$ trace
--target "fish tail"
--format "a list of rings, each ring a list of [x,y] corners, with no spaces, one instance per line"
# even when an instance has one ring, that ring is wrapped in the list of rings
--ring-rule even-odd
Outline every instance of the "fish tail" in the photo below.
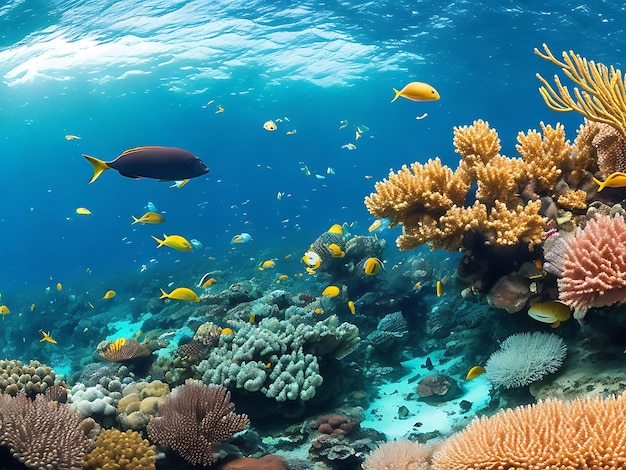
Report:
[[[392,103],[397,100],[400,96],[401,92],[398,90],[394,88],[392,88],[395,94],[395,95],[391,102]]]
[[[152,237],[153,239],[158,242],[158,244],[157,248],[159,248],[164,245],[164,241],[163,240],[159,240],[157,237],[153,236]]]
[[[169,298],[169,296],[162,288],[160,289],[162,294],[160,297],[160,299],[164,299]]]
[[[94,157],[87,155],[83,154],[83,157],[89,161],[92,165],[94,169],[93,175],[89,181],[89,184],[93,183],[101,174],[102,172],[111,168],[107,163]]]
[[[134,224],[139,223],[140,221],[139,219],[131,215],[131,216],[133,219],[133,221],[131,225]]]
[[[601,190],[604,189],[605,185],[606,182],[603,182],[594,177],[592,178],[595,183],[599,185],[597,192],[603,191]]]

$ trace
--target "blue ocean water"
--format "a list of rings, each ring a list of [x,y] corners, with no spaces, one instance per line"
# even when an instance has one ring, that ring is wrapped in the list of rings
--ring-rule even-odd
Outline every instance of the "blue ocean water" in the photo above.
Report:
[[[333,224],[352,223],[352,232],[366,235],[372,219],[362,201],[393,168],[439,156],[451,166],[458,161],[452,143],[452,129],[482,118],[499,131],[504,154],[515,156],[516,133],[539,127],[539,123],[563,122],[571,139],[583,119],[577,114],[558,114],[548,109],[538,92],[537,72],[549,78],[558,70],[532,52],[544,42],[555,52],[571,50],[602,63],[623,67],[625,6],[613,1],[479,1],[311,2],[115,0],[5,0],[0,13],[0,294],[12,313],[3,319],[2,355],[21,358],[40,337],[39,329],[54,331],[57,320],[51,312],[30,318],[54,303],[58,282],[66,295],[99,297],[110,288],[126,299],[137,296],[142,285],[187,280],[187,273],[229,268],[251,278],[263,259],[281,259],[290,275],[301,269],[300,258],[315,238]],[[175,146],[192,151],[210,167],[210,172],[179,189],[150,179],[131,180],[109,170],[92,184],[87,184],[92,171],[82,153],[109,161],[128,148],[147,145]],[[393,89],[412,81],[429,82],[442,97],[435,102],[392,101]],[[165,233],[199,240],[205,248],[188,254],[157,248],[152,237]],[[167,217],[163,225],[131,225],[132,216],[140,217],[150,201]],[[391,262],[404,256],[393,245],[399,228],[382,234],[389,242],[386,255]],[[253,235],[252,243],[233,247],[230,240],[241,231]],[[42,360],[52,363],[60,358],[42,349]],[[279,129],[269,133],[262,124],[274,119]],[[93,215],[76,215],[77,207],[87,207]],[[355,141],[356,129],[369,129]],[[351,151],[343,147],[350,142],[357,146]]]

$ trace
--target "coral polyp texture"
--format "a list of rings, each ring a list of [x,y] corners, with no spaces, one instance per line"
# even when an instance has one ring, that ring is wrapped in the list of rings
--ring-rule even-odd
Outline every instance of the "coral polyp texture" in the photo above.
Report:
[[[560,276],[558,281],[559,299],[573,309],[575,318],[582,319],[590,308],[609,306],[626,300],[626,222],[621,214],[613,215],[600,215],[588,221],[584,228],[578,228],[574,234],[560,239],[551,240],[545,247],[545,258],[552,265],[551,269]]]
[[[375,192],[365,198],[365,204],[370,213],[377,217],[390,219],[392,227],[401,223],[403,231],[396,242],[400,249],[409,250],[427,242],[434,249],[442,248],[453,252],[466,247],[464,237],[468,232],[480,233],[487,244],[506,246],[522,244],[532,249],[541,243],[550,218],[557,218],[543,207],[555,206],[555,210],[586,209],[587,193],[576,187],[588,173],[588,168],[594,160],[587,155],[595,150],[592,145],[587,146],[585,155],[580,156],[577,147],[566,140],[563,126],[558,124],[554,127],[541,123],[541,131],[531,130],[517,135],[519,159],[501,155],[498,133],[484,121],[478,119],[470,126],[454,127],[454,144],[462,159],[454,171],[437,158],[424,164],[414,163],[389,174],[388,178],[375,184]],[[469,190],[474,184],[477,188],[473,205]],[[569,180],[572,173],[578,176],[575,180]]]
[[[613,470],[626,468],[626,429],[621,422],[626,410],[626,394],[617,397],[577,399],[569,402],[551,399],[535,404],[500,411],[492,416],[475,419],[462,431],[450,437],[437,447],[432,460],[431,470],[504,469],[564,470],[568,469]]]

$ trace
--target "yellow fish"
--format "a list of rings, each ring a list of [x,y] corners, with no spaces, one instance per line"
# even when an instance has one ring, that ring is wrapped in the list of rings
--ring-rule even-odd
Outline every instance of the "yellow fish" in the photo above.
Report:
[[[284,274],[283,274],[278,277],[278,281],[283,281],[287,279],[288,279],[289,276]]]
[[[528,315],[532,318],[543,323],[549,323],[554,328],[558,327],[562,321],[565,321],[569,319],[571,315],[571,310],[567,305],[559,301],[553,300],[548,300],[548,301],[537,303],[531,306],[528,310]]]
[[[313,251],[307,251],[302,258],[302,261],[308,266],[307,271],[308,273],[308,269],[309,269],[313,270],[318,268],[321,264],[321,259],[319,255],[315,252]]]
[[[332,257],[343,257],[345,256],[345,252],[341,250],[341,249],[337,244],[333,243],[329,245],[328,246],[329,251],[330,250]]]
[[[110,299],[116,296],[116,292],[113,290],[108,290],[104,295],[102,299],[102,300],[109,299]]]
[[[436,293],[437,297],[440,297],[442,294],[442,284],[440,280],[439,279],[436,283]]]
[[[167,246],[176,250],[184,252],[188,252],[193,250],[191,243],[183,237],[178,235],[172,235],[168,236],[164,234],[164,240],[160,240],[156,237],[152,236],[153,239],[158,242],[157,248],[160,248],[162,246]]]
[[[61,282],[57,283],[56,287],[57,291],[60,291],[58,292],[62,291],[63,287],[61,283],[59,283]]]
[[[221,335],[233,335],[234,333],[232,329],[228,327],[221,329]]]
[[[220,105],[218,105],[217,110],[218,111],[215,111],[216,114],[221,113],[225,112],[224,111],[224,107]]]
[[[274,261],[270,259],[271,260],[266,260],[261,263],[260,264],[258,268],[261,271],[265,269],[269,269],[274,267],[275,266],[275,262]]]
[[[356,313],[356,309],[354,301],[351,300],[347,302],[347,305],[352,315]]]
[[[287,135],[293,135],[297,133],[297,130],[296,129],[292,129],[294,130],[287,131],[286,134]]]
[[[272,120],[268,120],[263,124],[263,128],[268,131],[272,132],[277,130],[277,125]]]
[[[471,380],[485,373],[485,369],[483,367],[479,366],[473,366],[468,372],[466,376],[466,380]]]
[[[348,143],[344,145],[340,148],[344,149],[344,148],[351,151],[356,149],[357,148],[355,144],[351,143]]]
[[[626,173],[618,172],[614,172],[606,178],[604,182],[599,180],[594,177],[593,180],[599,186],[597,190],[598,192],[602,191],[605,187],[614,188],[626,187]]]
[[[242,234],[235,235],[231,240],[231,244],[238,244],[250,242],[252,239],[251,235],[247,233],[240,233]]]
[[[36,306],[34,303],[32,305],[31,303],[30,311],[33,312],[35,310]]]
[[[249,317],[249,318],[248,322],[252,324],[254,324],[256,319],[256,315],[257,314],[251,313]]]
[[[133,220],[132,224],[140,223],[143,224],[159,224],[164,222],[165,218],[161,215],[155,212],[147,212],[139,218],[132,216]]]
[[[49,342],[53,344],[57,344],[57,341],[53,339],[50,335],[50,332],[46,332],[42,330],[39,331],[43,334],[43,338],[41,338],[39,342],[43,342],[45,341]]]
[[[75,210],[76,214],[83,215],[92,215],[91,211],[89,209],[82,207],[80,207]]]
[[[181,287],[183,288],[178,288],[174,289],[170,294],[166,293],[162,288],[161,291],[162,295],[161,295],[160,299],[168,299],[181,300],[186,301],[199,302],[200,300],[196,293],[191,290],[192,289]]]
[[[170,188],[175,188],[179,189],[185,186],[190,180],[188,178],[186,179],[181,180],[177,180],[173,183],[175,184],[170,185]]]
[[[382,267],[382,262],[377,258],[370,257],[366,261],[364,265],[364,273],[369,276],[371,276],[375,275],[379,272]]]
[[[376,219],[368,228],[368,232],[372,232],[376,230],[381,227],[382,223],[383,222],[379,219]]]
[[[205,280],[201,285],[201,287],[206,288],[210,287],[211,286],[217,282],[218,281],[214,278],[212,277],[210,278]]]
[[[404,86],[399,92],[397,89],[393,88],[395,95],[392,101],[392,103],[400,97],[413,101],[430,101],[439,100],[440,96],[436,89],[427,83],[421,82],[412,82]]]
[[[3,306],[0,306],[0,314],[5,315],[9,314],[10,312],[9,308],[5,305],[1,305]]]
[[[322,296],[333,297],[335,297],[339,295],[341,291],[339,287],[332,285],[330,285],[325,288],[322,292]]]
[[[81,140],[81,137],[80,137],[76,135],[65,135],[65,139],[68,141],[73,140]]]
[[[329,228],[328,233],[331,233],[343,235],[343,229],[341,225],[339,224],[334,224]]]

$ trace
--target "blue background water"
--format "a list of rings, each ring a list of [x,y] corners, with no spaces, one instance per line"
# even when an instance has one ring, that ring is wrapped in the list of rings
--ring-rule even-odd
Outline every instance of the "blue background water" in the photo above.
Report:
[[[550,78],[558,69],[532,53],[545,41],[555,54],[571,49],[588,58],[621,67],[625,12],[617,1],[481,1],[309,2],[103,1],[6,1],[0,9],[0,270],[1,303],[22,302],[60,281],[68,288],[105,282],[108,288],[122,289],[130,279],[141,284],[141,265],[170,269],[189,263],[237,264],[294,253],[298,258],[316,236],[334,223],[355,222],[363,234],[372,220],[362,202],[376,182],[401,165],[438,156],[454,167],[457,161],[452,144],[452,126],[471,124],[474,119],[485,119],[500,132],[504,154],[513,155],[516,133],[547,123],[563,122],[571,139],[582,117],[549,111],[538,94],[537,71]],[[130,180],[110,170],[89,186],[91,167],[80,155],[86,153],[110,161],[126,149],[143,145],[179,146],[194,152],[212,169],[180,190],[152,180]],[[441,93],[441,101],[421,103],[399,100],[391,105],[392,89],[414,80],[431,83]],[[200,240],[206,249],[189,254],[157,249],[150,236],[166,232]],[[140,216],[151,200],[168,220],[161,226],[131,225],[131,215]],[[232,253],[231,237],[243,231],[252,234],[254,242]],[[263,130],[264,121],[286,117],[275,133]],[[366,125],[371,131],[355,142],[355,125]],[[300,162],[327,178],[307,177]],[[90,208],[92,216],[75,215],[79,206]],[[349,141],[357,144],[355,152],[341,148]],[[65,141],[65,134],[78,134],[82,140]],[[350,121],[347,128],[339,129],[341,119]],[[427,119],[415,120],[426,111]]]

